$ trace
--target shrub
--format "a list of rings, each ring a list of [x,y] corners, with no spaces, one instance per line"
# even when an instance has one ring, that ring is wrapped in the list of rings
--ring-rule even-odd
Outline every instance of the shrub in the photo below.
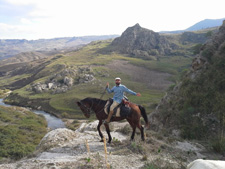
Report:
[[[224,153],[225,151],[225,138],[220,139],[218,138],[215,140],[211,141],[212,146],[214,150],[215,151],[219,153]]]

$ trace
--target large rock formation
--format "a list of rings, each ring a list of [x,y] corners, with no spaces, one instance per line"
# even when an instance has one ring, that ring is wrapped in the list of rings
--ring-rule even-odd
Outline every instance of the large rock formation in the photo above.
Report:
[[[138,23],[132,27],[127,28],[120,37],[116,38],[112,43],[111,45],[114,49],[119,51],[119,52],[139,57],[142,57],[148,59],[152,59],[156,58],[154,56],[170,55],[173,49],[175,49],[179,47],[177,45],[170,42],[169,41],[166,37],[162,36],[155,32],[141,27]]]

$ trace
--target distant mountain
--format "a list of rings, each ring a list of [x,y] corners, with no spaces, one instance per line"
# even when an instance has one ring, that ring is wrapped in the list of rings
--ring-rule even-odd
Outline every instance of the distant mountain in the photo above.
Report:
[[[39,52],[22,52],[12,57],[5,59],[1,60],[0,65],[10,64],[13,63],[17,63],[28,62],[41,59],[47,58],[48,56],[47,54]]]
[[[171,51],[178,48],[178,47],[175,43],[171,43],[165,36],[162,36],[155,32],[151,30],[144,28],[143,28],[138,24],[137,24],[132,27],[127,28],[122,34],[121,36],[115,39],[114,40],[111,45],[114,49],[122,53],[131,55],[138,57],[143,57],[147,59],[154,59],[156,55],[157,56],[167,55],[171,54]]]
[[[207,29],[208,28],[221,26],[223,22],[224,19],[225,21],[225,18],[221,18],[223,19],[206,19],[201,21],[186,29],[185,31],[194,31],[203,29]]]
[[[93,41],[100,40],[104,40],[114,38],[119,36],[117,35],[103,35],[101,36],[93,36],[73,37],[68,37],[49,39],[30,40],[20,39],[0,39],[0,60],[11,57],[18,54],[22,52],[31,52],[29,51],[43,52],[41,51],[48,52],[53,51],[55,54],[56,50],[58,53],[61,50],[77,48],[77,46],[87,44]]]
[[[196,31],[205,29],[209,29],[221,26],[223,22],[224,19],[225,21],[225,18],[221,18],[223,19],[206,19],[199,22],[195,24],[184,30],[167,31],[162,31],[158,33],[165,33],[176,34],[185,32],[190,31]]]

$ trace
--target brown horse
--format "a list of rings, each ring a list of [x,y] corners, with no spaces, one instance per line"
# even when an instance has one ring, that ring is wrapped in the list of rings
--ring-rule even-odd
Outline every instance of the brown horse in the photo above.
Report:
[[[77,103],[77,104],[80,108],[86,117],[89,118],[91,114],[91,112],[94,112],[95,113],[98,120],[99,120],[99,125],[98,123],[97,129],[101,138],[101,141],[103,141],[103,135],[100,129],[101,126],[103,122],[107,117],[107,115],[104,110],[104,108],[107,102],[103,100],[95,98],[86,98],[78,102]],[[141,133],[141,137],[143,141],[145,140],[144,133],[144,129],[140,122],[141,115],[144,119],[147,127],[148,125],[148,120],[147,115],[145,110],[142,106],[134,104],[135,103],[130,103],[131,111],[131,113],[126,117],[112,117],[111,121],[120,121],[126,119],[129,123],[131,126],[133,130],[131,137],[131,141],[132,140],[134,139],[136,127],[137,127],[140,129]],[[108,135],[108,143],[110,143],[112,139],[110,133],[109,125],[108,124],[104,124]]]

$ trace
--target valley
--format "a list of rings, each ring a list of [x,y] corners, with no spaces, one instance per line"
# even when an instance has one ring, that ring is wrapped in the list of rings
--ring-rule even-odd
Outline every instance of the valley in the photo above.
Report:
[[[130,129],[127,122],[118,123],[119,128],[115,125],[111,125],[112,130],[121,140],[114,139],[112,145],[107,145],[111,152],[111,165],[125,167],[115,161],[122,158],[126,167],[132,167],[127,160],[126,155],[139,162],[133,164],[135,168],[184,168],[192,161],[199,158],[223,160],[224,156],[224,119],[222,106],[224,102],[223,92],[224,94],[223,80],[217,80],[224,75],[222,71],[224,67],[224,24],[219,28],[215,28],[175,34],[166,33],[160,34],[142,27],[138,24],[126,29],[120,37],[94,41],[77,46],[72,43],[70,48],[63,48],[59,51],[49,52],[28,51],[24,53],[20,53],[7,59],[1,60],[0,67],[0,96],[5,97],[4,102],[8,104],[41,110],[53,115],[65,121],[67,129],[61,129],[53,130],[45,136],[36,151],[32,150],[21,157],[25,156],[31,152],[33,157],[9,164],[2,164],[0,167],[16,167],[21,168],[25,165],[29,168],[40,166],[57,167],[67,167],[71,164],[77,167],[102,168],[103,149],[99,148],[102,144],[98,143],[95,118],[92,114],[90,119],[86,119],[76,103],[78,101],[87,97],[101,98],[107,100],[113,94],[103,93],[107,82],[111,83],[110,87],[114,86],[114,77],[120,77],[123,84],[133,91],[142,93],[140,98],[132,95],[127,95],[130,101],[144,106],[150,121],[150,129],[146,129],[146,142],[142,142],[138,139],[133,142],[129,142]],[[97,154],[92,152],[88,157],[82,138],[89,139],[92,151],[97,150],[98,158],[94,158]],[[221,105],[214,102],[215,106],[209,107],[209,95],[215,97],[217,101],[221,99]],[[219,132],[220,136],[215,142],[207,139],[212,135],[216,137]],[[35,142],[36,146],[47,131],[43,131]],[[4,109],[1,114],[5,117],[5,112],[13,111]],[[70,148],[78,154],[67,153]],[[1,127],[8,125],[14,126],[3,121]],[[220,71],[217,76],[213,76],[213,71]],[[8,90],[13,90],[6,98],[5,96]],[[54,143],[54,138],[58,139],[59,143]],[[18,108],[17,113],[23,111]],[[137,137],[141,136],[137,130]],[[46,145],[51,142],[55,145]],[[53,147],[48,149],[45,145]],[[47,128],[45,123],[42,127]],[[44,118],[35,116],[34,118]],[[26,120],[26,125],[30,123]],[[207,129],[207,125],[212,127]],[[214,95],[212,91],[216,91]],[[92,161],[86,160],[90,158]]]

